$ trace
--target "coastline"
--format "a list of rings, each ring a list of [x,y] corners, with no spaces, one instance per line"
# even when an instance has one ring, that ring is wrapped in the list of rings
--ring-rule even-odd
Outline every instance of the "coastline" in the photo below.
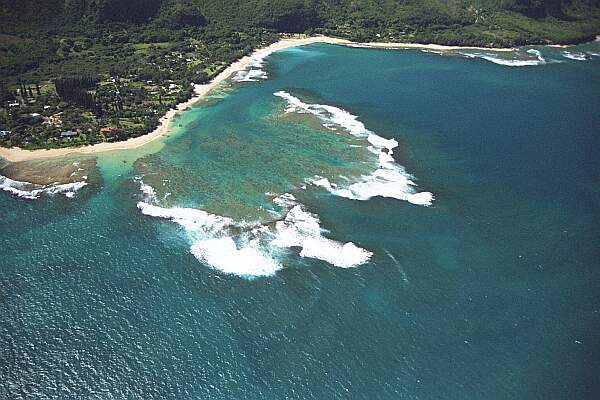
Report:
[[[468,50],[503,52],[509,52],[514,50],[516,48],[496,48],[486,47],[464,46],[456,46],[432,44],[406,43],[382,42],[371,42],[365,43],[353,42],[349,42],[345,44],[351,47],[368,48],[393,49],[422,49],[436,51],[445,51]]]
[[[423,49],[439,51],[448,51],[464,49],[473,50],[506,51],[512,51],[514,48],[487,48],[463,46],[448,46],[432,44],[402,43],[390,43],[380,42],[362,43],[352,42],[346,39],[336,38],[325,36],[313,36],[300,38],[284,38],[266,47],[257,49],[250,54],[233,63],[206,84],[195,84],[194,89],[194,95],[188,100],[177,105],[176,109],[170,109],[160,120],[159,126],[150,133],[134,138],[119,142],[101,143],[85,146],[51,149],[26,150],[16,147],[8,148],[0,147],[0,157],[10,162],[17,162],[48,158],[59,157],[74,153],[91,154],[119,150],[134,149],[147,144],[169,133],[169,127],[177,113],[182,111],[194,104],[220,83],[230,77],[235,73],[246,68],[253,59],[265,57],[274,52],[282,49],[316,43],[322,43],[344,45],[353,47],[391,49]]]
[[[194,104],[220,83],[230,77],[235,73],[246,68],[253,59],[264,57],[278,50],[313,43],[350,44],[349,40],[320,36],[303,38],[284,38],[266,47],[257,50],[233,63],[206,84],[195,84],[194,89],[194,95],[188,100],[177,105],[176,109],[170,109],[160,120],[159,126],[150,133],[134,138],[119,142],[101,143],[85,146],[49,149],[26,150],[16,147],[8,148],[0,147],[0,157],[10,162],[16,162],[47,158],[59,157],[74,153],[91,154],[119,150],[134,149],[149,143],[167,134],[171,123],[177,113],[182,111]]]

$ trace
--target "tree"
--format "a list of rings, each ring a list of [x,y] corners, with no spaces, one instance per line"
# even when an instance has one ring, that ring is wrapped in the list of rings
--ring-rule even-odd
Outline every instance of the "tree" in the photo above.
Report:
[[[95,84],[95,79],[88,77],[80,77],[78,78],[56,79],[54,82],[57,93],[62,100],[73,103],[96,112],[97,110],[97,105],[94,98],[86,89],[93,87]]]
[[[13,92],[11,92],[5,83],[0,83],[0,102],[2,102],[11,101],[15,99]]]
[[[207,25],[207,21],[197,5],[190,0],[177,0],[174,4],[163,7],[163,11],[160,20],[164,25],[173,27],[194,26],[198,27]]]

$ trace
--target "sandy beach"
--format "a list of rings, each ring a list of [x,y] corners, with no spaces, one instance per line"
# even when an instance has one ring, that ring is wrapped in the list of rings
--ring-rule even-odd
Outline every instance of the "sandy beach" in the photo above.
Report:
[[[512,51],[512,48],[490,48],[447,46],[431,44],[399,43],[385,43],[381,42],[365,43],[356,43],[344,39],[322,36],[312,36],[314,37],[290,38],[285,38],[264,48],[258,49],[230,65],[207,84],[197,84],[194,88],[194,96],[187,101],[179,104],[176,109],[169,110],[160,120],[160,124],[155,130],[148,134],[120,142],[102,143],[86,146],[44,150],[24,150],[16,147],[10,148],[0,147],[0,157],[11,162],[17,162],[44,158],[57,157],[75,153],[88,154],[136,148],[151,142],[169,132],[170,124],[177,113],[186,109],[195,103],[217,85],[230,77],[235,73],[246,68],[253,59],[265,57],[271,53],[281,49],[315,43],[324,43],[346,45],[354,47],[400,49],[425,49],[437,51],[447,51],[463,49],[503,51]]]

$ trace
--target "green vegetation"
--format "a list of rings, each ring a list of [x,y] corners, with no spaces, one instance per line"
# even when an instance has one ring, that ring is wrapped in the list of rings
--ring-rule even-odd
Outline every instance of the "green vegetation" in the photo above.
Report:
[[[280,33],[326,34],[361,41],[385,41],[487,46],[508,46],[528,44],[575,43],[593,39],[600,30],[600,0],[245,0],[44,0],[0,0],[0,145],[32,148],[68,146],[122,140],[149,132],[168,109],[192,95],[192,83],[203,83],[219,73],[225,66],[256,48],[277,40]]]
[[[26,39],[5,35],[14,44],[6,45],[7,61],[0,64],[0,108],[0,145],[21,147],[30,149],[60,147],[123,140],[144,134],[154,129],[166,111],[192,95],[192,83],[206,82],[233,61],[248,53],[254,48],[278,39],[275,33],[257,29],[240,32],[228,31],[222,32],[204,28],[188,27],[171,31],[162,31],[134,25],[125,29],[119,24],[93,32],[73,33],[67,39],[61,34],[52,39],[55,43],[44,42],[44,51],[34,59],[32,49],[42,42],[42,38],[31,35]],[[63,135],[72,130],[78,135]]]

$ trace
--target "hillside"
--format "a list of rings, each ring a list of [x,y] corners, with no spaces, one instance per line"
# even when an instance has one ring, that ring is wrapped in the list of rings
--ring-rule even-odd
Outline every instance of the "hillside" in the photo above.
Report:
[[[372,40],[382,36],[399,39],[445,43],[509,44],[555,42],[564,43],[585,40],[598,33],[600,28],[600,0],[248,0],[232,0],[226,2],[215,0],[0,0],[0,33],[15,33],[64,30],[115,23],[168,25],[172,27],[205,24],[238,30],[248,27],[260,27],[285,32],[322,31],[360,40]]]

